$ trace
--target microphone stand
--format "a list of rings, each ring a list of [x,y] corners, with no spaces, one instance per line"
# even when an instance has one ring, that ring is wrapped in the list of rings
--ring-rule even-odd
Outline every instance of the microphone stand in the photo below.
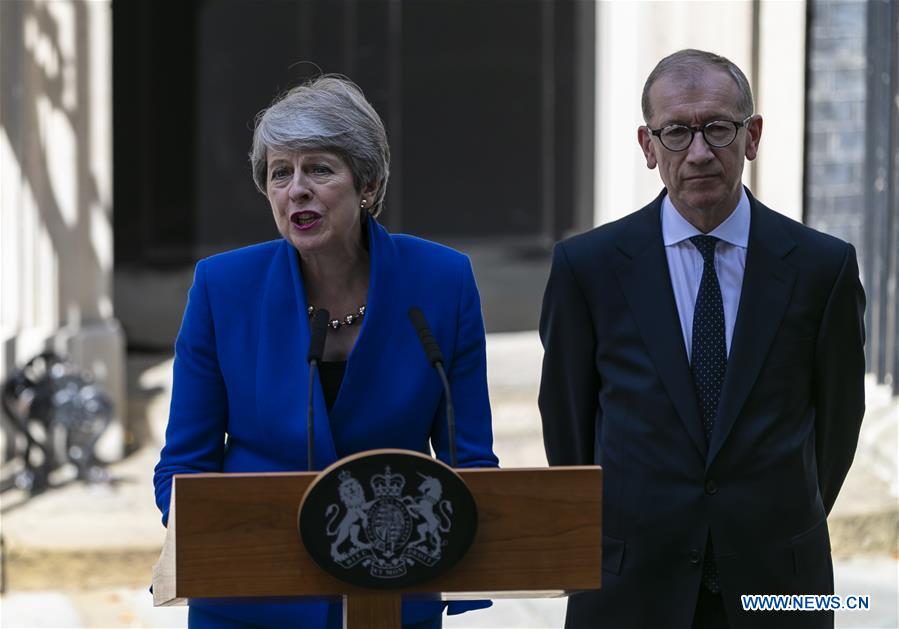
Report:
[[[314,314],[311,325],[311,335],[308,355],[309,371],[307,403],[307,465],[308,471],[314,471],[314,426],[313,405],[314,377],[319,363],[322,359],[327,333],[327,327],[330,316],[326,309],[319,309]]]
[[[447,430],[448,434],[451,466],[455,468],[457,464],[455,432],[455,419],[450,387],[444,367],[444,358],[422,311],[416,307],[412,307],[408,312],[409,319],[415,328],[429,363],[437,370],[443,385],[446,402]]]

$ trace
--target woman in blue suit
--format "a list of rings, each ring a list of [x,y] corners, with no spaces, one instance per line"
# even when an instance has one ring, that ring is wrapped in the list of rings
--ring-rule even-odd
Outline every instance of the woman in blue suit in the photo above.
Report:
[[[295,471],[307,469],[306,419],[310,312],[322,307],[338,315],[329,326],[321,370],[313,394],[315,425],[314,462],[321,468],[351,453],[376,448],[403,448],[427,453],[431,445],[439,458],[448,461],[445,403],[439,378],[427,361],[406,312],[414,305],[422,309],[445,356],[457,416],[456,441],[459,466],[495,466],[485,366],[485,337],[479,299],[469,259],[452,249],[414,237],[390,234],[375,220],[382,208],[389,171],[389,150],[383,123],[356,85],[342,78],[326,75],[289,91],[258,116],[250,155],[255,183],[269,201],[281,239],[217,255],[199,262],[175,348],[173,395],[165,443],[154,477],[157,504],[166,523],[174,473]],[[338,603],[298,603],[190,606],[190,627],[274,626],[281,627],[339,627],[343,623]],[[402,605],[404,627],[440,628],[443,602],[411,601]],[[450,614],[485,605],[471,602],[450,605]]]

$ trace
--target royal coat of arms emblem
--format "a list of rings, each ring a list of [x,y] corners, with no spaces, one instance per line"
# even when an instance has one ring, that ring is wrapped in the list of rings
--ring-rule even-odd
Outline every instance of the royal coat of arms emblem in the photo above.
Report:
[[[309,552],[328,571],[346,580],[371,587],[392,587],[398,582],[407,585],[442,572],[441,563],[454,564],[471,542],[477,520],[473,500],[459,477],[443,464],[417,454],[394,454],[371,455],[390,459],[379,460],[376,468],[366,458],[357,458],[342,469],[323,472],[332,482],[317,483],[308,493],[318,492],[317,508],[310,507],[308,495],[301,510],[300,530]],[[462,503],[465,507],[460,514],[455,503]],[[453,543],[458,534],[464,544]],[[450,493],[445,490],[445,484],[452,486]],[[324,566],[320,556],[327,554]],[[361,579],[362,583],[355,582],[352,577]],[[329,501],[326,488],[331,488]]]

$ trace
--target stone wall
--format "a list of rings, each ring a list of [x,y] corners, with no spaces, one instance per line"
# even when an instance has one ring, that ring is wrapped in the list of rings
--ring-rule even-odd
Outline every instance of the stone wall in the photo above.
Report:
[[[44,348],[57,351],[91,372],[115,400],[117,420],[101,441],[100,455],[116,459],[124,450],[124,335],[112,312],[112,243],[111,1],[61,0],[50,2],[24,1],[0,3],[0,170],[0,353],[0,382]]]

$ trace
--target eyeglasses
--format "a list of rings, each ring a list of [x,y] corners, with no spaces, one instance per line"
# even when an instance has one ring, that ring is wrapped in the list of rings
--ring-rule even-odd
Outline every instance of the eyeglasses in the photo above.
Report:
[[[735,139],[739,129],[746,126],[752,115],[741,121],[721,120],[716,120],[700,125],[693,126],[678,124],[673,124],[657,129],[648,129],[651,134],[657,137],[665,148],[671,151],[677,152],[685,150],[690,146],[696,133],[701,132],[706,143],[710,146],[717,148],[723,148],[729,146]]]

